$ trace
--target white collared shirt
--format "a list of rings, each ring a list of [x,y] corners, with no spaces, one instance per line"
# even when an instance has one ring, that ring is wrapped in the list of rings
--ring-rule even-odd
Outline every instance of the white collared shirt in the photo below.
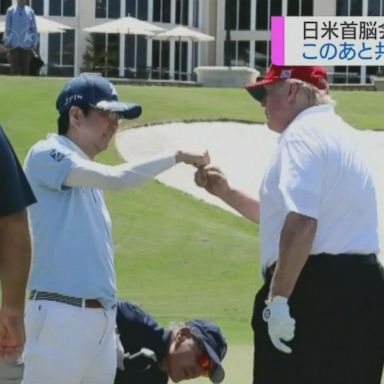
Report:
[[[278,259],[280,235],[286,217],[289,212],[294,212],[317,219],[317,229],[310,254],[327,253],[331,254],[352,253],[377,253],[379,249],[377,208],[375,190],[371,173],[366,164],[360,148],[358,132],[341,119],[329,104],[309,108],[299,114],[280,136],[279,143],[266,172],[260,190],[260,223],[261,263],[263,271]]]

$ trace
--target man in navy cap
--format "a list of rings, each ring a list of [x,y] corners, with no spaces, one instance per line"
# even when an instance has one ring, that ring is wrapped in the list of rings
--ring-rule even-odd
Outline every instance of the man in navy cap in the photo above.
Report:
[[[357,132],[335,113],[332,100],[328,93],[327,74],[324,67],[306,66],[280,66],[272,65],[263,79],[247,86],[247,90],[264,108],[269,128],[280,134],[278,146],[265,173],[258,197],[251,196],[231,186],[218,168],[208,166],[196,174],[196,183],[222,199],[249,219],[260,224],[260,261],[265,282],[255,297],[252,322],[254,333],[254,384],[279,384],[284,383],[307,384],[380,384],[384,360],[384,271],[376,256],[379,250],[377,209],[375,189],[371,172],[362,152]]]
[[[169,329],[165,329],[158,324],[151,315],[136,305],[128,302],[118,301],[116,323],[122,346],[122,353],[118,353],[118,369],[114,384],[167,384],[169,376],[173,382],[191,379],[202,376],[206,376],[215,384],[221,383],[224,378],[224,372],[221,363],[227,351],[227,345],[224,337],[217,325],[205,319],[193,319],[181,324],[174,325]]]
[[[197,154],[180,151],[155,156],[134,165],[124,163],[114,167],[94,162],[95,156],[107,148],[118,127],[118,119],[135,119],[141,115],[141,107],[136,104],[119,102],[115,87],[105,78],[83,74],[69,81],[64,87],[57,98],[56,107],[59,113],[58,124],[58,134],[52,134],[35,144],[28,153],[25,162],[25,171],[39,203],[29,210],[33,244],[33,258],[29,283],[30,295],[26,310],[26,330],[27,338],[24,353],[25,370],[23,383],[28,384],[48,383],[53,384],[105,384],[113,382],[116,366],[114,329],[116,310],[116,281],[110,216],[105,204],[102,190],[116,190],[133,188],[179,162],[196,165],[206,165],[210,161],[207,153]]]

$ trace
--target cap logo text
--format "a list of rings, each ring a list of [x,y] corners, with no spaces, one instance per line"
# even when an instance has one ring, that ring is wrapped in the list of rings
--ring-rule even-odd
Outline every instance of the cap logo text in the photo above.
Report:
[[[66,106],[70,104],[75,101],[82,100],[83,100],[83,96],[79,94],[74,94],[76,95],[72,95],[67,97],[66,96],[65,103]]]

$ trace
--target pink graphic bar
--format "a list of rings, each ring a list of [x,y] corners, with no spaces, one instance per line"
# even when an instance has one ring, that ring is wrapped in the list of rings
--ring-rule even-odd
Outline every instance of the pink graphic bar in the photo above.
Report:
[[[284,65],[284,16],[271,16],[271,50],[272,52],[271,56],[273,64],[278,65]]]

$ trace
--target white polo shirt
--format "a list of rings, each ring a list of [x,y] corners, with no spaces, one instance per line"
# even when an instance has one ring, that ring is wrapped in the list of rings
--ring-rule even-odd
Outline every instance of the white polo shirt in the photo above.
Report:
[[[322,105],[309,108],[299,114],[280,136],[279,143],[266,172],[260,190],[260,226],[261,264],[263,271],[278,259],[280,235],[286,217],[289,212],[296,212],[317,219],[317,229],[310,254],[329,253],[327,254],[357,253],[362,254],[377,253],[379,249],[377,208],[375,190],[373,180],[360,149],[358,132],[341,119],[330,105]]]
[[[29,284],[29,288],[41,291],[53,292],[81,298],[99,298],[105,307],[109,307],[115,303],[116,281],[113,254],[113,247],[110,216],[105,205],[102,191],[94,188],[69,188],[63,187],[64,181],[68,173],[80,161],[88,158],[83,151],[72,142],[64,136],[50,135],[47,140],[41,141],[34,145],[29,152],[25,161],[25,171],[38,201],[29,211],[32,235],[33,255]]]

